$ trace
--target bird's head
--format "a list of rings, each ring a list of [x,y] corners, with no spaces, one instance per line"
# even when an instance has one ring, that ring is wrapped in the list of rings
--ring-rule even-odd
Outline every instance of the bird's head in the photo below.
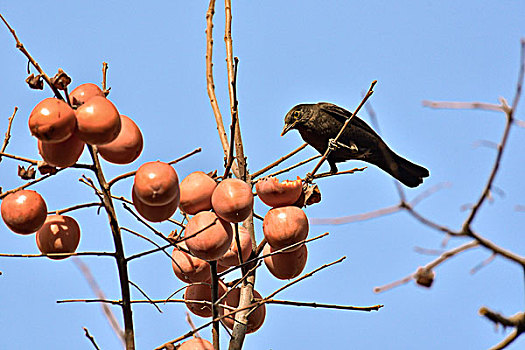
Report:
[[[283,137],[289,130],[293,129],[297,129],[297,126],[302,124],[309,120],[311,111],[310,105],[304,104],[299,104],[292,108],[286,115],[284,120],[285,124],[281,134]]]

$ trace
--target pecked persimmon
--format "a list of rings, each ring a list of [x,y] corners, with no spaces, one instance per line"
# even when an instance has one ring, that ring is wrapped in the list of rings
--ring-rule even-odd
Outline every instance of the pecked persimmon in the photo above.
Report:
[[[56,143],[64,141],[70,137],[74,133],[77,123],[74,110],[65,102],[56,98],[46,98],[37,104],[31,112],[28,123],[32,135],[44,142],[52,143]]]
[[[66,140],[58,143],[49,143],[38,140],[38,149],[40,154],[45,162],[52,166],[64,168],[74,165],[80,157],[83,151],[85,143],[76,136],[76,134],[74,134]]]
[[[135,123],[128,117],[124,115],[120,115],[121,121],[121,129],[116,139],[106,144],[98,146],[98,151],[102,158],[109,162],[117,164],[129,164],[138,158],[142,151],[143,147],[143,139],[141,131]]]
[[[243,221],[249,216],[253,208],[253,195],[250,186],[242,180],[230,178],[231,179],[226,179],[219,183],[215,189],[212,196],[212,207],[219,217],[229,222],[236,223]]]
[[[172,253],[172,267],[175,274],[180,280],[186,283],[205,282],[211,280],[210,267],[208,262],[191,255],[182,250],[183,249],[188,250],[186,243],[184,241],[177,244]]]
[[[173,201],[175,198],[180,196],[179,182],[177,174],[173,167],[166,163],[158,161],[148,162],[140,166],[135,175],[133,191],[140,201],[150,206],[160,206],[165,205]]]
[[[280,183],[278,179],[274,177],[270,177],[259,181],[256,184],[256,191],[259,198],[267,205],[273,207],[291,206],[300,198],[302,191],[302,182],[299,177],[293,181],[286,180]]]
[[[256,331],[263,325],[266,315],[266,311],[265,304],[262,304],[253,312],[249,315],[247,322],[247,333],[252,333]],[[240,292],[240,288],[238,286],[237,288],[230,290],[226,298],[224,304],[230,307],[237,308],[239,305]],[[228,328],[233,329],[235,322],[235,313],[232,314],[223,318],[223,322]],[[255,300],[261,300],[262,298],[260,294],[255,290],[253,290],[253,296]],[[224,307],[223,312],[228,313],[230,312],[230,309]]]
[[[9,194],[2,200],[0,210],[2,218],[9,229],[18,234],[30,234],[36,232],[45,222],[47,215],[47,206],[43,198],[36,191],[30,190],[19,190],[19,191]]]
[[[218,261],[218,266],[222,266],[227,267],[235,266],[239,264],[238,251],[235,236],[234,237],[228,250]],[[247,229],[240,225],[238,226],[239,234],[239,238],[241,249],[243,262],[247,261],[252,251],[252,243],[250,235]],[[235,230],[232,226],[233,234],[235,235]]]
[[[76,220],[69,216],[61,215],[49,215],[40,229],[36,232],[36,240],[38,248],[43,254],[62,253],[72,253],[76,251],[80,241],[80,228]],[[50,256],[51,259],[59,260],[67,258],[69,256]]]
[[[193,338],[189,340],[188,340],[181,344],[178,348],[178,350],[214,350],[214,346],[208,340],[200,338]]]
[[[180,185],[181,200],[180,205],[181,210],[191,215],[196,214],[201,211],[212,209],[211,197],[217,185],[215,181],[208,175],[201,171],[195,171],[184,178]]]
[[[273,208],[266,213],[263,223],[263,229],[264,235],[269,245],[276,250],[284,248],[306,239],[309,229],[308,220],[304,211],[297,207],[293,206],[287,206],[285,207]],[[293,250],[300,248],[296,247]]]
[[[300,275],[306,264],[308,253],[306,245],[302,244],[300,248],[289,252],[283,252],[269,256],[264,258],[264,263],[272,275],[281,280],[291,279]],[[263,251],[263,255],[269,254],[275,251],[270,245],[265,245]]]
[[[105,97],[104,93],[96,84],[90,83],[86,83],[80,85],[73,89],[69,95],[71,103],[75,106],[79,106],[83,104],[92,97],[97,96]]]
[[[178,207],[179,203],[179,196],[177,195],[172,201],[167,204],[159,206],[151,206],[144,203],[139,199],[138,199],[132,187],[132,201],[134,206],[137,211],[141,216],[149,221],[154,222],[161,222],[166,220],[170,218],[175,212]]]
[[[191,253],[197,257],[206,260],[216,260],[223,256],[229,248],[232,241],[233,235],[232,226],[212,212],[202,211],[191,218],[186,225],[185,237],[189,237],[186,241],[187,246]]]
[[[211,305],[202,303],[194,302],[190,301],[204,301],[211,302],[212,300],[211,282],[207,283],[198,283],[189,285],[186,289],[184,295],[185,304],[191,312],[199,316],[204,317],[212,317],[212,312]],[[227,290],[227,286],[220,279],[218,282],[218,294],[219,298],[223,296]]]
[[[121,119],[118,111],[111,101],[101,96],[94,96],[90,98],[76,110],[77,125],[78,127],[77,133],[80,139],[89,144],[94,145],[101,145],[106,144],[116,139],[121,129]]]

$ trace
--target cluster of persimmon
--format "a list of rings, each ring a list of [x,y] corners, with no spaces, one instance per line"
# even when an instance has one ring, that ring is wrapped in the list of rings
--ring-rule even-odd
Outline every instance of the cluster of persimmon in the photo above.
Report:
[[[253,211],[254,196],[250,185],[238,179],[225,179],[218,183],[209,175],[199,170],[188,175],[179,185],[180,209],[191,216],[186,226],[183,241],[177,244],[172,254],[172,265],[175,275],[184,282],[188,283],[184,295],[187,307],[193,313],[202,317],[212,317],[211,302],[211,273],[209,262],[216,261],[218,273],[249,260],[252,250],[252,242],[249,232],[238,224],[246,219]],[[257,195],[264,203],[272,207],[264,217],[263,230],[267,244],[264,249],[264,254],[268,256],[263,260],[271,274],[280,279],[290,279],[300,275],[306,263],[307,255],[306,245],[300,243],[308,236],[308,221],[306,215],[296,204],[303,193],[301,180],[279,182],[276,178],[266,178],[256,184]],[[218,286],[218,298],[225,296],[219,305],[220,315],[226,312],[230,315],[223,319],[223,324],[233,329],[235,313],[227,312],[239,306],[240,288],[229,289],[223,281],[219,279]],[[254,332],[262,326],[266,314],[265,305],[263,304],[248,316],[247,333]],[[143,195],[151,198],[155,195],[160,196],[168,190],[157,185],[157,195],[151,191]],[[262,300],[261,294],[254,290],[254,300]],[[239,245],[234,238],[236,224],[238,229]],[[135,187],[134,196],[140,196]],[[143,178],[155,178],[155,175]]]
[[[86,143],[97,147],[99,155],[106,160],[116,164],[127,164],[133,162],[141,153],[143,146],[142,134],[137,126],[129,117],[119,114],[118,110],[96,84],[87,83],[78,86],[69,95],[69,104],[58,98],[47,98],[38,103],[31,112],[28,123],[31,134],[37,138],[38,150],[44,162],[53,167],[63,168],[72,166],[77,162],[83,151]],[[36,232],[36,241],[39,249],[43,254],[74,253],[80,242],[80,227],[74,218],[64,215],[48,215],[46,203],[40,194],[31,190],[19,190],[4,197],[1,206],[1,215],[7,227],[16,233],[25,235]],[[68,255],[48,256],[54,259],[63,259]]]
[[[117,164],[128,164],[134,161],[141,153],[143,146],[143,139],[139,128],[129,117],[120,114],[115,106],[97,85],[89,83],[77,86],[69,95],[70,104],[56,98],[46,98],[36,105],[29,118],[29,127],[32,135],[38,139],[38,146],[39,152],[45,162],[52,166],[61,167],[68,167],[74,165],[82,153],[86,143],[97,147],[100,156],[109,162]]]
[[[3,199],[0,208],[2,218],[7,227],[16,233],[24,235],[32,234],[36,232],[36,241],[38,249],[44,254],[71,253],[75,252],[80,240],[80,229],[76,220],[69,216],[61,215],[48,215],[47,210],[47,206],[41,195],[35,191],[23,189],[10,194]],[[51,259],[63,259],[69,256],[67,255],[50,256]]]

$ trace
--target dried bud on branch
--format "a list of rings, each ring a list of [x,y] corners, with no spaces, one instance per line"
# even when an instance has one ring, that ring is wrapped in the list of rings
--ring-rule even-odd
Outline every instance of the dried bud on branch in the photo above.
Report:
[[[435,272],[430,269],[425,268],[423,267],[419,267],[414,277],[417,284],[424,287],[430,288],[433,282],[435,277]]]
[[[50,79],[53,86],[59,90],[65,90],[70,83],[71,83],[71,79],[63,70],[59,68],[57,73],[54,77]]]
[[[31,74],[25,80],[31,89],[42,90],[43,90],[43,84],[42,75],[40,74],[37,75]]]
[[[19,164],[18,169],[18,175],[21,179],[26,180],[30,180],[35,179],[35,174],[36,170],[31,166],[29,166],[26,170],[24,166],[20,166]]]

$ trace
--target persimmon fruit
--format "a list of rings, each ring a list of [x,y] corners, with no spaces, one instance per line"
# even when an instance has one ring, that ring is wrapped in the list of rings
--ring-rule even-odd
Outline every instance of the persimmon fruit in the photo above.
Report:
[[[47,206],[42,196],[35,191],[31,190],[20,190],[6,196],[1,203],[0,210],[2,218],[7,227],[17,234],[30,234],[36,232],[45,222],[47,215]]]
[[[54,143],[62,142],[68,139],[75,131],[77,120],[75,116],[75,111],[65,102],[56,98],[46,98],[37,104],[31,112],[28,123],[32,135],[36,137],[43,142]]]
[[[172,252],[172,268],[177,278],[186,283],[204,282],[211,280],[210,267],[209,263],[191,255],[182,250],[183,249],[188,250],[187,246],[185,242],[179,242]]]
[[[181,344],[178,348],[178,350],[214,350],[213,344],[208,341],[208,340],[200,338],[193,338],[189,340],[188,340]]]
[[[140,166],[135,175],[133,189],[134,193],[141,202],[150,206],[160,206],[165,205],[173,201],[175,198],[180,196],[179,181],[178,176],[174,168],[170,165],[166,163],[158,161],[154,161],[152,162],[147,162]]]
[[[191,215],[194,215],[201,211],[208,210],[212,208],[211,198],[214,191],[217,186],[216,182],[208,175],[201,171],[195,171],[184,178],[180,184],[180,193],[181,197],[180,206],[181,210]]]
[[[263,222],[263,229],[264,235],[269,245],[276,250],[284,248],[306,239],[309,230],[309,226],[307,217],[303,210],[294,206],[287,206],[285,207],[274,208],[268,211]],[[291,250],[299,249],[299,246],[298,246]]]
[[[80,139],[89,144],[94,145],[101,145],[106,144],[116,139],[121,129],[121,119],[118,111],[111,101],[101,96],[94,96],[90,98],[76,110],[77,126],[78,128],[77,133]]]
[[[82,140],[80,140],[76,134],[74,134],[64,141],[57,143],[49,143],[38,140],[38,147],[39,153],[45,162],[52,166],[63,168],[74,165],[80,157],[83,151],[85,144]]]
[[[232,227],[233,234],[233,238],[229,248],[225,254],[218,260],[218,266],[222,266],[227,267],[236,266],[240,264],[238,254],[238,249],[235,237],[235,229],[236,228]],[[239,234],[239,238],[241,249],[241,255],[244,263],[247,261],[252,251],[252,243],[250,235],[247,229],[240,225],[238,226]]]
[[[306,264],[308,253],[306,245],[302,244],[300,248],[289,252],[282,252],[264,258],[264,262],[270,273],[278,279],[285,280],[294,278],[300,275]],[[271,253],[275,251],[271,246],[265,245],[263,251],[263,255]]]
[[[185,304],[192,313],[201,317],[212,317],[212,312],[211,305],[202,303],[194,302],[190,301],[203,301],[212,302],[212,297],[211,282],[208,283],[198,283],[189,285],[186,289],[184,295]],[[219,298],[223,296],[227,290],[226,286],[223,281],[218,280],[218,296]]]
[[[121,123],[121,129],[116,139],[106,144],[98,146],[98,151],[101,157],[107,161],[116,164],[127,164],[131,163],[138,158],[142,151],[143,147],[143,137],[139,128],[132,119],[124,115],[120,115]]]
[[[70,92],[69,96],[71,103],[75,106],[79,106],[83,104],[92,97],[97,96],[105,97],[104,93],[96,84],[90,83],[85,83],[78,86]]]
[[[276,177],[270,177],[265,179],[261,180],[256,183],[256,191],[259,198],[267,205],[273,207],[291,206],[300,198],[302,191],[302,182],[299,177],[293,181],[286,180],[280,183]]]
[[[134,206],[137,211],[141,216],[149,221],[154,222],[160,222],[164,221],[168,219],[174,214],[178,207],[179,203],[179,197],[178,195],[170,202],[164,205],[158,206],[151,206],[144,203],[139,199],[132,187],[132,201]]]
[[[62,253],[74,253],[79,245],[80,239],[80,228],[76,220],[69,216],[61,215],[49,215],[40,229],[36,232],[36,240],[38,248],[43,254]],[[48,256],[52,259],[58,260],[67,258],[69,256]]]
[[[219,183],[215,189],[212,196],[212,207],[219,217],[229,222],[236,223],[243,221],[249,216],[253,208],[253,195],[250,186],[242,180],[230,178],[231,179],[226,179]]]
[[[266,313],[266,309],[265,304],[262,304],[253,312],[249,315],[247,322],[247,333],[252,333],[258,330],[263,324],[265,319]],[[240,288],[238,287],[229,292],[225,299],[224,304],[230,307],[237,308],[239,305],[240,292]],[[223,322],[228,328],[233,329],[235,323],[234,319],[235,317],[235,313],[232,314],[223,318]],[[261,295],[255,290],[253,290],[253,295],[254,299],[262,299]],[[229,313],[231,309],[224,308],[222,312]]]
[[[186,225],[185,237],[187,237],[186,244],[191,253],[197,257],[206,260],[216,260],[223,256],[229,248],[233,237],[233,232],[231,224],[223,220],[214,213],[206,211],[202,211],[191,218]]]

